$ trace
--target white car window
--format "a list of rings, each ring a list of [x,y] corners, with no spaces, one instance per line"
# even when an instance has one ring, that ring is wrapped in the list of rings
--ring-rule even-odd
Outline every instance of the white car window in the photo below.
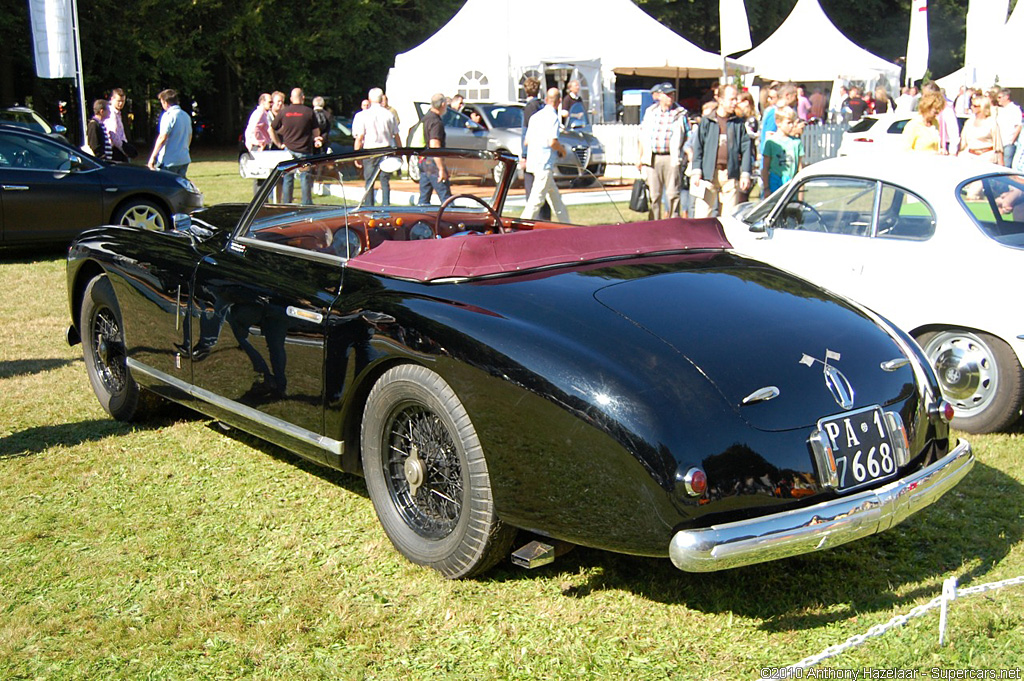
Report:
[[[880,238],[915,240],[927,240],[934,234],[936,219],[935,212],[928,203],[914,193],[892,185],[883,184],[881,190],[877,231],[876,236]]]
[[[842,177],[822,177],[805,181],[788,199],[772,225],[776,228],[861,236],[871,236],[877,181]]]
[[[1018,248],[1024,248],[1024,176],[1013,174],[987,176],[964,184],[960,191],[960,200],[980,229],[989,237],[1002,244]]]

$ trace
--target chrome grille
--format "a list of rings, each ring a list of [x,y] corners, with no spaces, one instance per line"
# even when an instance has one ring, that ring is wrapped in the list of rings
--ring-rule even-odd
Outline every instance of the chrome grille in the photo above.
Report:
[[[573,151],[578,159],[582,169],[586,169],[589,162],[590,152],[589,146],[575,146]]]

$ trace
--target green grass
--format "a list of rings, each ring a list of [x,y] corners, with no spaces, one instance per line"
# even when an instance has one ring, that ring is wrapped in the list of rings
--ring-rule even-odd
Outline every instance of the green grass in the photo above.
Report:
[[[185,411],[173,410],[161,421],[133,426],[110,421],[91,394],[79,348],[65,346],[66,298],[61,254],[19,254],[0,259],[0,478],[0,679],[271,679],[286,678],[395,679],[758,678],[758,668],[794,662],[938,596],[944,578],[956,574],[964,586],[1024,575],[1024,480],[1021,433],[971,437],[979,462],[972,475],[936,505],[888,532],[828,552],[704,576],[680,573],[667,562],[579,548],[544,568],[528,572],[504,564],[479,580],[449,582],[400,558],[379,528],[361,479],[318,468],[272,446]],[[1010,668],[1024,666],[1024,586],[956,601],[949,615],[949,646],[937,646],[937,610],[828,663],[833,667]],[[190,174],[216,193],[236,178],[216,163],[199,161]]]

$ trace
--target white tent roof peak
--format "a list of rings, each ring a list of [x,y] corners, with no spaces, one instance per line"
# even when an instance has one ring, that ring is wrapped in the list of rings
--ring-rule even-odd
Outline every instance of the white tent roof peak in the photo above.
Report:
[[[699,78],[714,77],[721,74],[722,60],[719,55],[702,50],[660,23],[629,0],[467,0],[462,9],[444,26],[426,41],[413,49],[396,56],[395,69],[425,58],[439,59],[438,45],[446,45],[448,53],[444,60],[457,60],[467,65],[471,63],[474,50],[501,51],[511,66],[531,64],[578,61],[580,57],[601,60],[602,69],[657,76],[668,74]],[[750,70],[733,60],[729,60],[729,69]]]
[[[851,41],[830,21],[817,0],[798,0],[792,12],[778,29],[762,43],[739,58],[744,62],[754,67],[757,75],[767,79],[799,81],[831,81],[837,79],[872,80],[882,75],[898,78],[899,67],[873,54]],[[805,58],[795,58],[798,53]]]

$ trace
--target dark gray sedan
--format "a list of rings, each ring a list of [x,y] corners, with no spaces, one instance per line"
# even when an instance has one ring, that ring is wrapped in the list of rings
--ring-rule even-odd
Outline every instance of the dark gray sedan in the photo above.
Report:
[[[144,167],[110,163],[98,160],[71,146],[46,135],[18,127],[0,124],[0,245],[5,247],[40,244],[67,244],[84,229],[107,224],[132,225],[161,231],[170,227],[172,214],[202,207],[202,196],[190,181],[164,171],[152,171]]]

